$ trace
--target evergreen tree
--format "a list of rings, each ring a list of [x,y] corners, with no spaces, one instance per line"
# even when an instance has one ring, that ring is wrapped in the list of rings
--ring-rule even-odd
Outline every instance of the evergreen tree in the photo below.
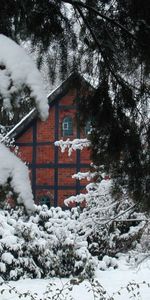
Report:
[[[87,118],[91,118],[93,129],[91,136],[93,157],[97,164],[103,164],[112,177],[121,185],[125,185],[136,199],[149,205],[150,191],[150,145],[149,105],[149,97],[150,91],[149,87],[150,47],[150,20],[149,16],[150,4],[148,0],[84,0],[44,0],[6,1],[2,0],[0,4],[1,17],[0,24],[0,32],[20,42],[30,40],[31,44],[39,51],[39,66],[42,60],[41,52],[48,56],[50,68],[50,74],[54,76],[57,65],[63,78],[74,66],[97,81],[97,88],[95,94],[83,99],[80,104],[80,110],[85,114],[80,119],[83,124]],[[49,56],[49,46],[53,55]]]

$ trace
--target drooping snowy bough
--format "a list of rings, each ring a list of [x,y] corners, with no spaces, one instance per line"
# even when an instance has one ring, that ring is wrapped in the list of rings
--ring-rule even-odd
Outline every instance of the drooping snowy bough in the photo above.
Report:
[[[42,79],[40,73],[32,60],[26,53],[24,49],[16,43],[4,35],[0,34],[0,92],[1,110],[9,112],[12,111],[16,107],[22,103],[22,97],[18,94],[26,87],[30,93],[30,96],[32,100],[34,99],[35,104],[42,120],[46,120],[48,116],[48,103],[47,99],[42,83]],[[31,210],[34,206],[33,197],[31,189],[28,169],[26,165],[8,149],[4,145],[0,144],[0,186],[6,184],[7,180],[11,178],[11,187],[13,188],[14,192],[18,194],[18,201],[24,204],[27,210]]]
[[[30,183],[28,167],[13,153],[5,146],[1,144],[0,145],[0,186],[3,186],[7,184],[8,179],[10,179],[10,185],[11,187],[18,196],[17,199],[18,203],[23,203],[27,211],[30,211],[34,209],[34,205],[33,196]]]
[[[3,108],[7,110],[12,110],[12,104],[17,106],[20,99],[13,96],[25,86],[29,88],[30,92],[30,97],[34,99],[35,103],[40,115],[41,119],[44,120],[48,117],[48,103],[46,95],[43,86],[42,82],[42,78],[32,59],[28,56],[23,48],[7,37],[1,34],[0,35],[0,98],[3,103]],[[11,103],[12,100],[17,103]]]

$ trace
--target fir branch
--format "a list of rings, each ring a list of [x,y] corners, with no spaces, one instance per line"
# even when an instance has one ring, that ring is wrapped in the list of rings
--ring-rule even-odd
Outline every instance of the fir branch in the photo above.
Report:
[[[92,11],[103,19],[113,24],[122,30],[133,39],[136,40],[137,40],[137,39],[134,34],[133,34],[129,31],[128,31],[126,27],[125,27],[121,24],[113,19],[99,12],[98,10],[91,6],[79,1],[75,0],[62,0],[63,2],[71,4],[72,6],[79,7],[79,6],[87,9],[91,11]]]

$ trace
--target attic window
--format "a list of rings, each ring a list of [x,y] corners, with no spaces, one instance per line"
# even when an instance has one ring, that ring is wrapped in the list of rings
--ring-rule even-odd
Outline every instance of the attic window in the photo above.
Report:
[[[73,134],[73,122],[72,117],[68,116],[64,118],[62,124],[62,132],[63,136],[69,136]]]

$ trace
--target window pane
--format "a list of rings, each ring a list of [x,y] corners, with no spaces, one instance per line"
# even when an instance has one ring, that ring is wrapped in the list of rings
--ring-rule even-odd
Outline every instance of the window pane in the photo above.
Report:
[[[62,126],[63,136],[68,136],[73,134],[73,122],[72,118],[68,116],[69,117],[65,117],[62,123]]]

